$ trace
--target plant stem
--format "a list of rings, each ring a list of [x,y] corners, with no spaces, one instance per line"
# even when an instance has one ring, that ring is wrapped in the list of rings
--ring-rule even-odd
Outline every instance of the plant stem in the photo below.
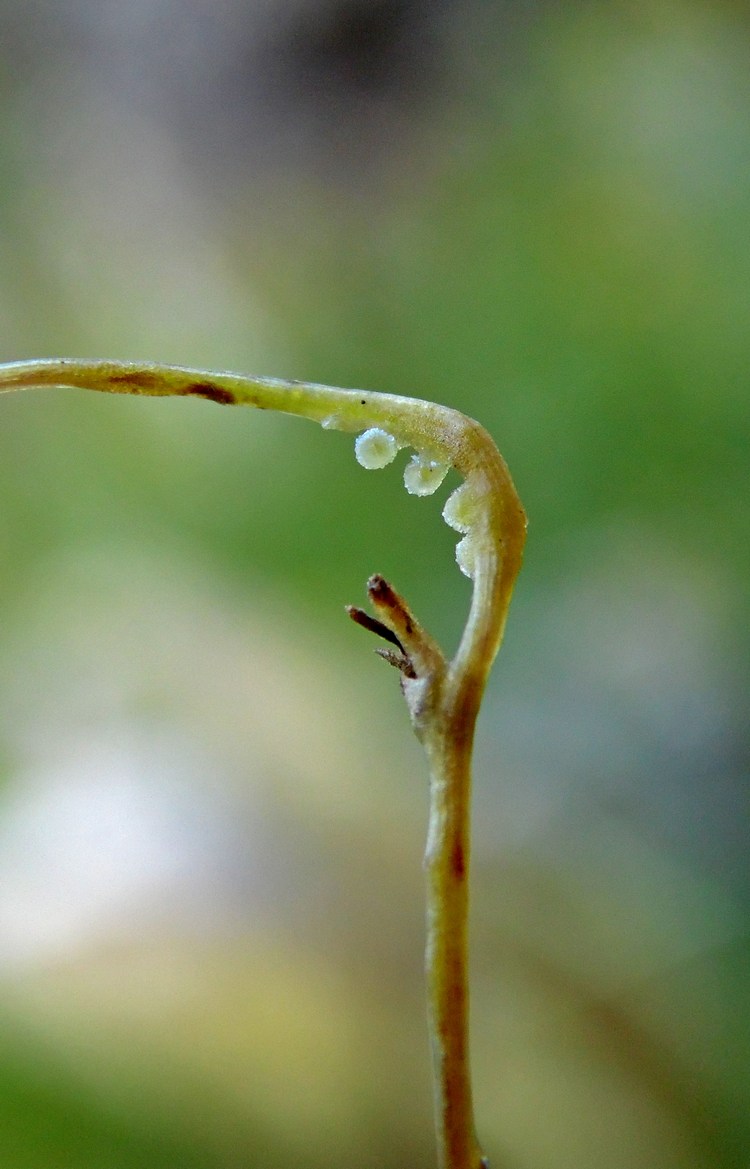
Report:
[[[439,1169],[486,1169],[487,1163],[475,1134],[469,1054],[468,920],[470,844],[471,763],[475,725],[486,678],[503,629],[512,584],[501,570],[502,557],[487,557],[488,571],[478,572],[470,616],[458,651],[452,663],[446,663],[440,650],[417,621],[402,598],[379,576],[368,581],[369,598],[380,619],[367,626],[382,636],[383,625],[392,632],[403,656],[385,655],[402,670],[402,687],[415,731],[422,742],[430,765],[430,812],[425,860],[426,882],[426,968],[428,1023],[432,1051],[435,1119]],[[520,560],[522,518],[515,540],[509,541],[507,555]],[[349,611],[358,623],[366,625],[359,610]]]
[[[501,641],[513,586],[521,563],[526,527],[525,515],[507,467],[488,433],[473,419],[435,403],[395,395],[176,367],[103,361],[57,359],[0,365],[0,392],[35,386],[73,386],[107,393],[204,398],[223,405],[244,405],[301,415],[331,429],[362,434],[371,428],[384,428],[384,437],[398,445],[412,447],[421,459],[453,467],[464,477],[462,506],[443,516],[464,537],[456,553],[460,568],[474,581],[471,608],[458,650],[450,663],[413,616],[404,601],[379,575],[369,579],[368,592],[377,620],[350,606],[353,619],[386,640],[391,648],[378,651],[401,672],[401,682],[412,724],[427,753],[431,772],[429,828],[425,862],[427,887],[427,937],[426,964],[429,1023],[433,1056],[439,1169],[487,1169],[475,1135],[469,1065],[467,928],[470,827],[471,759],[475,723],[489,671]]]
[[[469,1058],[468,919],[468,894],[470,831],[469,822],[471,741],[457,747],[450,737],[441,735],[436,743],[426,744],[431,766],[429,826],[425,859],[426,881],[426,968],[428,1023],[433,1057],[435,1116],[439,1169],[480,1169],[482,1154],[475,1136]]]

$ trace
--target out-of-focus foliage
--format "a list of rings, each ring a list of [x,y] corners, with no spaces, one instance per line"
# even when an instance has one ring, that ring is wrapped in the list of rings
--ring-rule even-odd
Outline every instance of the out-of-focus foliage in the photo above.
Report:
[[[526,1169],[738,1169],[750,1159],[747,765],[748,556],[747,515],[750,256],[750,26],[741,7],[725,4],[334,3],[109,5],[0,3],[0,317],[4,359],[65,354],[169,361],[358,385],[440,399],[482,419],[507,457],[531,520],[527,560],[479,733],[474,898],[474,1029],[478,1121],[493,1164]],[[374,569],[390,576],[441,640],[455,641],[469,596],[435,501],[405,496],[398,471],[362,472],[346,439],[294,421],[199,403],[122,400],[50,391],[0,401],[0,1015],[0,1158],[18,1169],[426,1165],[433,1160],[421,979],[424,771],[392,678],[341,614]]]

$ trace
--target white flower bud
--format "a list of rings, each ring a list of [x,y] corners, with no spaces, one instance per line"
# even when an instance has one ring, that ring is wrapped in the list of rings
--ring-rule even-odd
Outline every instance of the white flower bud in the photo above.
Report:
[[[470,534],[463,537],[456,546],[456,561],[462,573],[471,579],[474,578],[476,571],[476,557],[477,553],[476,542],[476,537]]]
[[[474,492],[468,482],[464,482],[449,496],[445,504],[442,515],[446,523],[455,530],[466,534],[477,520],[479,510]]]
[[[411,494],[421,496],[431,495],[436,491],[443,481],[449,469],[449,464],[429,459],[417,452],[406,466],[404,472],[404,483],[407,491]]]
[[[380,469],[391,463],[395,457],[399,449],[397,441],[394,436],[379,428],[371,428],[359,435],[355,441],[355,456],[360,465],[367,469]]]

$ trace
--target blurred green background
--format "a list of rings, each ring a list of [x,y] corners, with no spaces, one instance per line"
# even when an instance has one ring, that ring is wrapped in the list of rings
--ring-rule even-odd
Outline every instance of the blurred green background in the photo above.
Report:
[[[123,2],[4,0],[0,4],[0,313],[3,360],[62,355],[161,361],[316,380],[436,398],[481,419],[505,454],[530,517],[528,553],[478,734],[472,931],[474,1059],[479,1130],[495,1169],[746,1169],[750,1161],[750,871],[748,867],[748,373],[750,362],[750,19],[732,0],[614,4],[365,0]],[[426,809],[425,770],[393,678],[343,612],[373,570],[389,576],[440,640],[454,646],[470,596],[436,500],[407,498],[395,470],[373,477],[356,466],[350,441],[295,420],[193,402],[115,399],[57,390],[3,397],[0,430],[0,1161],[13,1169],[405,1168],[435,1164],[422,983],[422,854]]]

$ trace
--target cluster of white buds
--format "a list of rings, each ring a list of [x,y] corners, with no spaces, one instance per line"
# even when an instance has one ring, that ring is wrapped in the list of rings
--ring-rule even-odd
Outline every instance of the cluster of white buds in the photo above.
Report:
[[[447,525],[464,535],[456,547],[456,560],[461,571],[470,578],[475,577],[476,541],[473,532],[479,517],[480,509],[474,493],[468,483],[463,483],[449,496],[442,513]],[[379,469],[391,464],[401,447],[396,438],[381,428],[375,427],[367,430],[358,436],[355,442],[355,455],[359,464],[367,469]],[[449,470],[448,464],[416,451],[404,471],[404,485],[410,494],[425,496],[433,494],[442,483]]]
[[[455,530],[464,534],[456,548],[456,561],[461,571],[472,580],[476,570],[476,538],[474,534],[479,519],[480,507],[474,491],[469,483],[464,482],[449,496],[442,513],[446,523]]]

